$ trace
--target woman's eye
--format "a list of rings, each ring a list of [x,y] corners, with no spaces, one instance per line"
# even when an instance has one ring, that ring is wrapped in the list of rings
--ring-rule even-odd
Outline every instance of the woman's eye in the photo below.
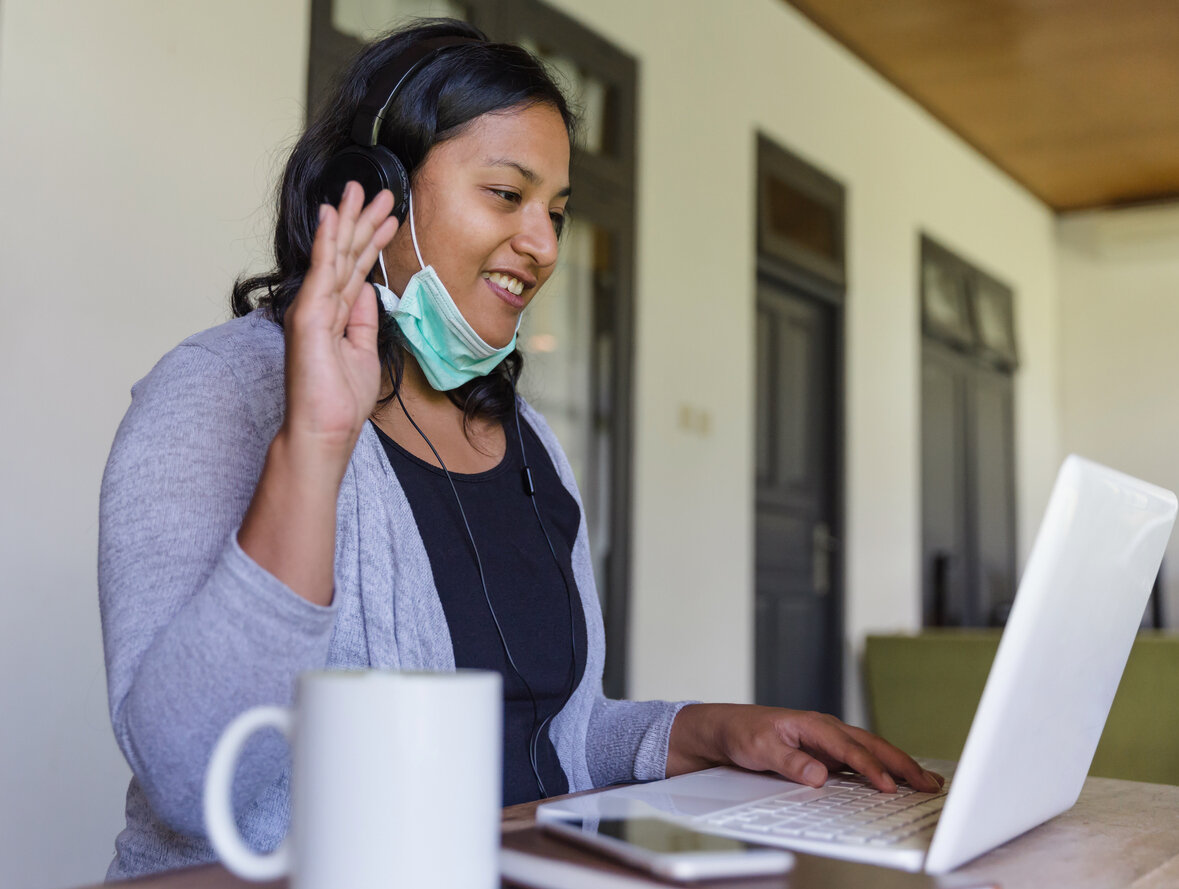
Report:
[[[491,192],[498,197],[508,202],[514,203],[518,203],[520,199],[520,195],[513,191],[501,189],[490,189]]]
[[[559,237],[563,230],[565,223],[565,214],[560,212],[552,212],[550,215],[554,230]]]

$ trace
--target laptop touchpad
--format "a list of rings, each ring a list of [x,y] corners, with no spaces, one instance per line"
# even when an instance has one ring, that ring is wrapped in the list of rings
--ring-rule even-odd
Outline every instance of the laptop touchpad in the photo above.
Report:
[[[794,789],[801,786],[777,777],[724,768],[719,768],[684,775],[650,785],[635,785],[619,789],[615,792],[630,799],[642,800],[664,811],[687,815],[698,815]]]

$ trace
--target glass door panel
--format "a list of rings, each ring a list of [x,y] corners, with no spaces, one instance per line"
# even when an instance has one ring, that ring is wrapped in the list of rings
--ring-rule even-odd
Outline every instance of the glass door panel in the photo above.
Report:
[[[613,433],[613,325],[603,318],[602,283],[610,273],[609,233],[589,222],[578,221],[570,226],[562,242],[559,268],[525,313],[518,342],[526,360],[521,392],[544,415],[566,451],[583,497],[600,596],[605,597],[606,565],[611,550],[610,515],[610,461]]]

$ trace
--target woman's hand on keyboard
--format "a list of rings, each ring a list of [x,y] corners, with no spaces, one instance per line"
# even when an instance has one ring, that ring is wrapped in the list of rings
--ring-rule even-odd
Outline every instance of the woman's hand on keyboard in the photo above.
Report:
[[[694,704],[682,708],[672,726],[666,771],[667,777],[718,765],[733,765],[755,771],[772,771],[798,783],[819,787],[828,779],[829,770],[849,769],[865,776],[880,791],[893,792],[901,781],[922,792],[938,792],[945,781],[940,775],[925,770],[907,754],[876,735],[824,713],[758,706],[729,704]]]

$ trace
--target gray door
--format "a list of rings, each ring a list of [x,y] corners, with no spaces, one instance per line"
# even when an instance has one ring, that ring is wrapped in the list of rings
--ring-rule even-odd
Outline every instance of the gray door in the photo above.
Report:
[[[840,714],[842,709],[842,592],[836,507],[838,470],[836,356],[838,307],[764,278],[759,286],[757,308],[756,545],[755,563],[756,605],[756,702]]]
[[[923,345],[922,376],[923,609],[925,626],[996,626],[1004,623],[1015,592],[1014,388],[1012,376],[934,342]]]
[[[973,605],[967,594],[971,571],[967,559],[973,519],[967,503],[967,376],[963,371],[961,358],[949,351],[928,345],[924,348],[922,371],[922,510],[923,532],[923,622],[925,626],[952,626],[977,625]]]

